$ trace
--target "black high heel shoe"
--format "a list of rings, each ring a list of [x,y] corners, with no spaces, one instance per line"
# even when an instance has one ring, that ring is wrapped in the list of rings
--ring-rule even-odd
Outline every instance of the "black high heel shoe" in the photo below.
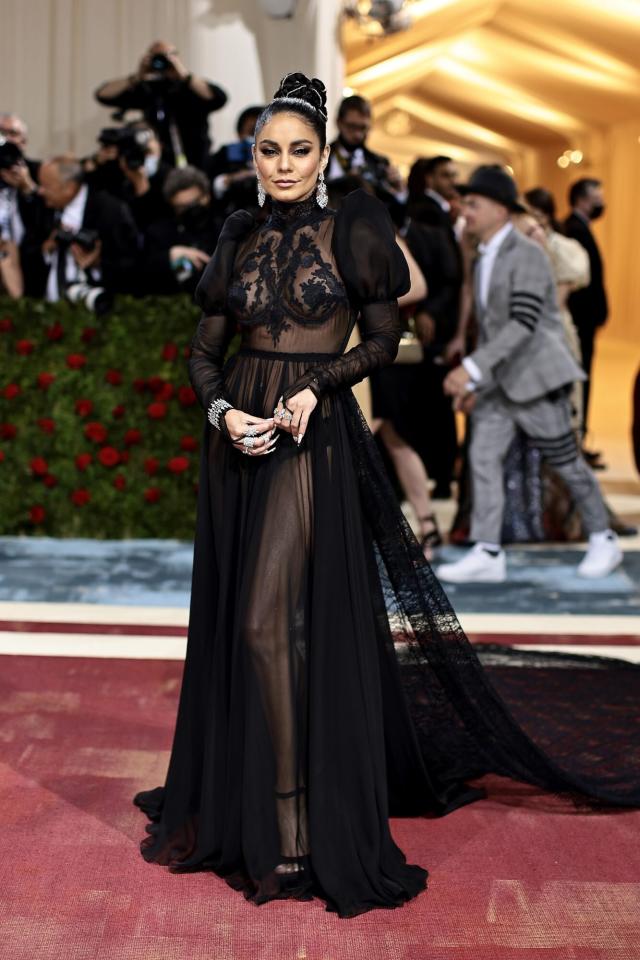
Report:
[[[295,864],[295,869],[284,871],[275,870],[278,876],[281,884],[282,892],[298,891],[301,885],[306,884],[308,880],[309,868],[309,854],[300,854],[295,856],[284,855],[280,855],[280,864]],[[276,799],[281,800],[291,799],[305,792],[306,788],[304,785],[287,792],[275,792]]]
[[[441,535],[435,515],[433,513],[420,518],[419,519],[419,523],[429,522],[433,524],[433,529],[422,535],[420,540],[420,544],[422,551],[426,547],[433,549],[443,544],[443,540]]]

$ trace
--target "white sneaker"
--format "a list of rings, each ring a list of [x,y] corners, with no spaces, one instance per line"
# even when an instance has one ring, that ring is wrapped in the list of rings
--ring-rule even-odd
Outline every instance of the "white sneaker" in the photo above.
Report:
[[[588,549],[577,569],[578,575],[585,578],[602,578],[607,576],[621,564],[624,555],[620,549],[616,535],[611,531],[590,535]]]
[[[453,563],[442,564],[435,571],[436,575],[440,580],[453,583],[475,582],[488,583],[498,583],[506,581],[506,559],[505,552],[501,550],[494,556],[478,543],[460,560]]]

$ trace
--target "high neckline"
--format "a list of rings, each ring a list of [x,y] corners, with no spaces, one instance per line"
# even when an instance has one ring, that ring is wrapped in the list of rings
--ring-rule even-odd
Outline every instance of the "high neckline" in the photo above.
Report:
[[[322,209],[318,206],[314,190],[307,198],[297,201],[282,201],[271,198],[270,202],[271,208],[267,223],[271,226],[282,229],[288,228],[310,219],[316,215],[322,213]]]

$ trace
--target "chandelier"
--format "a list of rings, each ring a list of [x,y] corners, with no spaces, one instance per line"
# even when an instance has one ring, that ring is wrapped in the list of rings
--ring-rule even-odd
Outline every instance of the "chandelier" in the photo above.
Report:
[[[346,17],[355,20],[362,32],[371,37],[377,37],[384,36],[405,30],[411,25],[411,18],[409,10],[413,0],[344,0],[343,12]]]

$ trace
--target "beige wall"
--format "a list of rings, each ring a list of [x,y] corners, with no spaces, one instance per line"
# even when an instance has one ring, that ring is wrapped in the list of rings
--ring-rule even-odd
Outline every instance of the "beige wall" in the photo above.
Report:
[[[273,21],[260,11],[256,0],[2,0],[0,18],[0,110],[14,110],[30,124],[30,154],[35,157],[68,150],[82,155],[93,149],[98,129],[110,123],[110,111],[96,103],[92,93],[102,81],[132,72],[149,43],[158,38],[175,42],[187,66],[220,84],[229,93],[229,105],[211,118],[215,139],[219,144],[235,136],[235,117],[248,103],[259,103],[270,97],[283,73],[298,70],[322,77],[328,88],[333,109],[342,90],[343,66],[334,31],[339,0],[300,0],[294,19]]]

